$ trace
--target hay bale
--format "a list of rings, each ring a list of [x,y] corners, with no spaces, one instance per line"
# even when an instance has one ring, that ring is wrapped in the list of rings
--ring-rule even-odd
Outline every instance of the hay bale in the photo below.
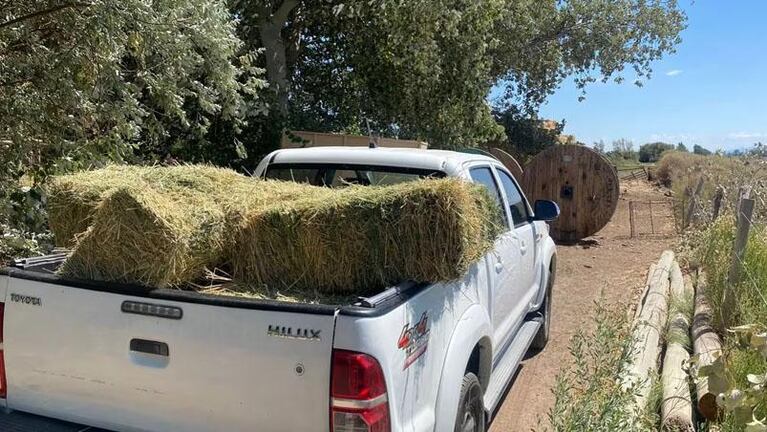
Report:
[[[243,283],[310,291],[315,290],[332,293],[371,292],[402,281],[435,282],[461,277],[475,261],[491,249],[495,238],[501,230],[500,208],[484,188],[454,179],[441,179],[405,183],[383,187],[353,186],[322,196],[283,202],[249,214],[235,239],[232,260],[234,278]]]
[[[110,165],[105,168],[56,177],[50,183],[47,190],[48,198],[49,225],[55,236],[57,247],[74,247],[76,236],[87,230],[98,206],[103,200],[117,190],[123,188],[138,190],[151,187],[156,190],[177,193],[190,189],[197,192],[214,194],[238,184],[245,178],[232,170],[204,165],[184,165],[171,167],[149,166],[130,166]]]
[[[230,170],[196,166],[166,168],[155,167],[129,171],[133,178],[114,190],[105,190],[102,184],[92,187],[99,179],[112,186],[121,184],[112,177],[94,171],[81,188],[72,187],[73,190],[88,190],[91,194],[89,204],[97,200],[95,190],[106,196],[88,216],[91,227],[76,237],[74,249],[58,272],[64,276],[84,279],[136,283],[149,286],[173,286],[196,280],[209,269],[225,265],[228,254],[232,247],[232,233],[246,213],[280,200],[296,197],[302,193],[316,194],[317,187],[287,182],[263,181],[240,175]]]
[[[210,263],[215,261],[224,243],[225,228],[223,211],[202,196],[175,196],[150,189],[119,188],[101,203],[92,219],[92,225],[78,240],[74,250],[59,270],[62,275],[84,279],[139,283],[152,286],[165,286],[197,278]]]

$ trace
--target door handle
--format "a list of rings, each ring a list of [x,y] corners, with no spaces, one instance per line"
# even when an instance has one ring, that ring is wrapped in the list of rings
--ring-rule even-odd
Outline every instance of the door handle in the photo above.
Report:
[[[146,354],[150,354],[159,356],[168,357],[169,355],[169,348],[167,343],[148,340],[142,339],[131,339],[130,344],[130,351],[134,352],[138,352]]]
[[[527,250],[527,246],[525,241],[523,239],[520,243],[520,251],[522,254],[526,254]]]
[[[496,273],[500,273],[503,269],[503,264],[501,262],[497,262],[494,267],[495,267],[495,269]]]

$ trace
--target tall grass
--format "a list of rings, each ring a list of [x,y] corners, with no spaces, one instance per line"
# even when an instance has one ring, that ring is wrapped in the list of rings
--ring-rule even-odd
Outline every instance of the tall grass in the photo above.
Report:
[[[621,379],[627,372],[630,364],[632,344],[631,324],[625,313],[626,305],[608,305],[598,300],[591,327],[579,329],[571,340],[570,347],[573,363],[570,367],[563,369],[557,377],[554,390],[555,402],[549,413],[549,420],[554,430],[560,432],[579,432],[646,431],[655,429],[658,421],[657,413],[660,402],[659,385],[655,383],[646,410],[636,419],[628,409],[634,401],[633,388],[622,388]]]
[[[756,225],[752,229],[743,263],[743,272],[740,282],[733,286],[736,302],[735,319],[729,321],[738,324],[758,324],[767,327],[767,230],[764,226]],[[722,218],[701,233],[693,258],[706,269],[708,280],[708,299],[715,311],[714,318],[716,327],[724,331],[722,324],[722,299],[732,261],[735,228],[732,218]]]
[[[723,324],[723,314],[728,313],[728,321],[737,325],[754,324],[767,329],[767,229],[763,226],[756,226],[752,229],[743,263],[743,270],[740,282],[731,287],[735,296],[735,311],[723,311],[723,295],[728,283],[728,275],[731,264],[735,228],[732,218],[725,218],[714,223],[698,235],[695,258],[706,269],[708,277],[707,294],[714,313],[714,324],[724,338],[725,348],[725,367],[726,375],[731,387],[741,389],[751,387],[746,377],[750,374],[764,374],[767,370],[767,363],[759,353],[740,347],[736,337],[731,336]],[[730,413],[720,421],[721,432],[733,432],[746,430],[743,422]],[[757,405],[755,412],[756,418],[764,418],[767,414],[767,395]]]

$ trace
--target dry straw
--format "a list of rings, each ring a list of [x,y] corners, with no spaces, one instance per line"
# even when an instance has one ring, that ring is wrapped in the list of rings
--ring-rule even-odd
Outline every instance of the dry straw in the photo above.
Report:
[[[111,167],[56,179],[51,189],[51,224],[56,236],[75,246],[59,273],[76,278],[201,289],[198,283],[208,271],[221,267],[233,273],[233,289],[220,289],[222,293],[247,296],[260,293],[296,293],[332,295],[366,294],[402,281],[433,282],[459,278],[489,249],[500,229],[500,209],[484,188],[454,179],[427,180],[380,187],[351,186],[335,190],[290,182],[266,181],[246,177],[229,170],[204,166],[174,167]]]
[[[250,215],[236,237],[232,262],[235,279],[242,283],[308,291],[317,290],[328,293],[369,293],[402,281],[432,282],[449,280],[461,277],[471,265],[490,249],[500,229],[500,209],[484,188],[453,179],[412,182],[382,187],[350,186],[329,196],[282,202]]]
[[[76,236],[73,251],[60,270],[61,274],[75,278],[137,283],[149,286],[171,286],[193,281],[202,276],[206,269],[224,265],[231,246],[232,234],[246,213],[274,202],[323,189],[300,184],[257,180],[240,175],[231,170],[202,166],[179,166],[181,167],[113,168],[78,174],[76,178],[59,180],[58,185],[67,184],[68,198],[85,197],[82,201],[72,201],[73,212],[79,212],[79,219],[73,218],[68,226],[65,217],[59,214],[56,236],[79,231],[83,220],[91,225],[86,231]]]

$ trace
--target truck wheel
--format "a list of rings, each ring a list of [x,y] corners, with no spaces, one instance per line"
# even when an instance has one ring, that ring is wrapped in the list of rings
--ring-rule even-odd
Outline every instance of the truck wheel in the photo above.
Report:
[[[543,316],[542,324],[538,332],[531,343],[531,348],[538,350],[543,350],[548,342],[550,334],[552,309],[553,275],[551,272],[548,279],[546,292],[543,305],[541,307],[540,311]]]
[[[482,394],[482,388],[478,379],[474,373],[469,372],[464,376],[461,388],[461,393],[459,401],[459,407],[454,430],[456,432],[483,432],[486,430],[485,417]]]

